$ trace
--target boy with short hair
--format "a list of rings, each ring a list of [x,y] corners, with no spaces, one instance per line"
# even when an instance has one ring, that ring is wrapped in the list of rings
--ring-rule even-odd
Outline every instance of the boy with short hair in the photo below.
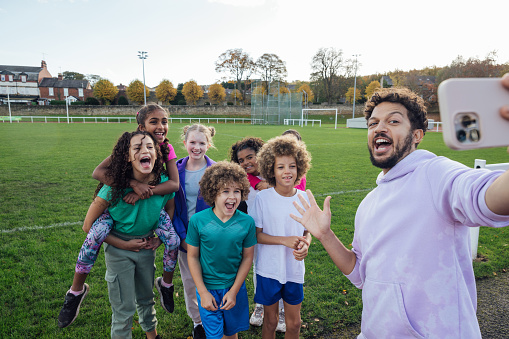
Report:
[[[200,190],[205,202],[213,207],[194,214],[190,219],[186,241],[188,245],[188,265],[197,289],[197,295],[201,319],[208,339],[221,338],[237,338],[237,333],[249,329],[249,306],[247,292],[244,281],[251,267],[256,239],[256,231],[253,218],[244,213],[237,210],[239,203],[248,196],[249,184],[244,171],[239,165],[222,161],[207,168],[200,182]]]

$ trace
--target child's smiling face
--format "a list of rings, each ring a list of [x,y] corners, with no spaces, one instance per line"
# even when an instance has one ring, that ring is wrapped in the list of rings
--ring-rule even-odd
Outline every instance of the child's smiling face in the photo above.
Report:
[[[210,146],[210,145],[205,134],[201,132],[197,131],[193,131],[189,133],[186,141],[184,141],[185,146],[190,158],[194,160],[198,160],[202,159]]]
[[[237,158],[240,166],[249,174],[257,175],[259,174],[258,169],[258,164],[256,160],[256,154],[254,150],[250,148],[247,148],[237,152]]]
[[[237,208],[241,201],[242,197],[242,192],[240,186],[236,183],[229,183],[220,191],[216,197],[213,210],[217,217],[224,222],[230,219],[234,214]]]
[[[129,155],[129,161],[132,164],[133,172],[137,172],[141,174],[150,174],[154,167],[155,162],[157,158],[157,154],[152,138],[146,135],[139,134],[132,137],[130,142]]]
[[[166,111],[160,110],[156,110],[149,114],[145,121],[144,125],[139,125],[141,130],[143,130],[151,134],[158,144],[163,143],[167,135],[168,131],[168,117]]]
[[[276,184],[276,190],[279,188],[293,188],[297,179],[297,167],[295,158],[291,156],[280,156],[275,158],[274,169],[274,173]]]

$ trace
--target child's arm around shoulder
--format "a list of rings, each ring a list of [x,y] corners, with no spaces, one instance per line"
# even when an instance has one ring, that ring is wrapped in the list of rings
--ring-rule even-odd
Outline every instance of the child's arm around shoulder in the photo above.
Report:
[[[179,187],[179,177],[178,170],[176,164],[176,159],[172,159],[166,162],[167,169],[167,173],[169,180],[163,183],[156,185],[152,190],[153,194],[160,195],[164,195],[173,193],[178,191]]]

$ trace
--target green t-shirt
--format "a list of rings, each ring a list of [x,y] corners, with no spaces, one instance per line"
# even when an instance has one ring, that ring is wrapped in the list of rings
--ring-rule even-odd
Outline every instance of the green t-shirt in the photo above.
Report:
[[[173,198],[175,193],[165,195],[153,195],[147,199],[139,200],[133,205],[125,203],[122,199],[114,206],[108,208],[110,215],[115,222],[113,228],[114,230],[123,234],[134,236],[144,235],[157,228],[161,209],[166,205],[167,201]],[[111,199],[111,194],[109,194],[111,190],[110,186],[104,185],[99,192],[97,196],[109,202]],[[161,175],[161,183],[168,180],[168,176]],[[126,190],[126,194],[134,190],[130,188]]]
[[[235,280],[243,255],[243,248],[248,248],[253,246],[257,243],[255,223],[252,217],[244,213],[237,210],[235,214],[224,224],[214,213],[211,207],[193,215],[190,220],[186,238],[186,242],[192,246],[199,247],[203,281],[207,289],[211,290],[228,288],[232,286]]]

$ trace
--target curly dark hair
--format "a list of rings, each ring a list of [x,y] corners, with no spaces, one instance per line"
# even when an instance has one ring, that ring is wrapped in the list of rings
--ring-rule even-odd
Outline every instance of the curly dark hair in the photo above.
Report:
[[[249,193],[249,189],[250,185],[245,172],[238,164],[225,161],[219,161],[206,169],[199,183],[201,195],[206,203],[211,206],[214,206],[216,198],[221,190],[227,185],[231,183],[239,184],[241,191],[241,197],[242,201],[246,200]]]
[[[106,170],[106,176],[112,179],[111,191],[109,197],[111,207],[115,205],[121,200],[125,194],[126,189],[130,187],[130,181],[133,175],[132,171],[133,171],[131,162],[128,161],[129,157],[129,152],[132,138],[137,135],[144,135],[144,136],[152,139],[157,155],[152,173],[155,178],[148,185],[157,185],[161,180],[161,173],[164,171],[162,154],[157,144],[149,133],[144,131],[136,131],[134,132],[124,132],[117,142],[110,157],[111,161]],[[97,187],[93,197],[95,198],[103,185],[101,182]]]
[[[261,138],[255,137],[246,137],[243,139],[238,141],[231,146],[229,153],[231,161],[238,164],[239,162],[237,153],[245,149],[251,149],[257,154],[264,144],[264,142]]]
[[[376,106],[383,102],[387,102],[398,103],[404,106],[408,111],[408,117],[411,124],[412,130],[422,129],[425,135],[428,125],[427,110],[423,99],[415,93],[407,88],[401,87],[396,87],[394,88],[383,88],[375,92],[370,99],[366,102],[364,111],[366,120],[369,120]]]
[[[137,113],[136,118],[138,125],[145,126],[145,123],[152,113],[160,110],[166,113],[169,118],[169,111],[165,108],[155,103],[148,103],[140,109]],[[170,139],[166,138],[160,146],[163,158],[163,159],[167,159],[170,152],[168,145]],[[138,126],[137,130],[140,130],[140,127]]]
[[[295,158],[297,167],[297,177],[296,184],[307,172],[311,166],[311,156],[304,143],[297,140],[292,136],[287,135],[272,138],[265,144],[257,155],[257,163],[258,161],[260,175],[272,186],[276,186],[276,181],[274,171],[276,157],[289,156]]]

